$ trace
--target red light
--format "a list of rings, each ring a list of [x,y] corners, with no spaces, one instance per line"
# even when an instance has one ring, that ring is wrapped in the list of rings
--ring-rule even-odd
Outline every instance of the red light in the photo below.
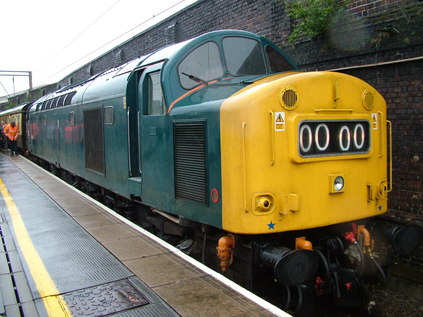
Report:
[[[220,197],[219,191],[215,188],[214,187],[211,191],[211,199],[213,203],[217,203],[219,201]]]

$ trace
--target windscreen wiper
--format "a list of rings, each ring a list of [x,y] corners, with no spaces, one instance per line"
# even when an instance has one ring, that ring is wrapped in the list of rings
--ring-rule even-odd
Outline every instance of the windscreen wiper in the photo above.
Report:
[[[206,85],[209,83],[204,80],[194,75],[185,73],[186,72],[182,72],[182,74],[186,76],[190,79],[198,83],[201,83]]]

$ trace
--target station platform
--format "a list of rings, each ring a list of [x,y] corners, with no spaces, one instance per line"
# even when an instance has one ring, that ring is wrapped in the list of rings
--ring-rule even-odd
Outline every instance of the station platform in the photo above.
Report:
[[[239,317],[260,316],[289,316],[288,314],[235,284],[104,206],[22,157],[0,154],[0,283],[0,316],[17,317],[58,316],[117,316],[124,317],[147,316]]]

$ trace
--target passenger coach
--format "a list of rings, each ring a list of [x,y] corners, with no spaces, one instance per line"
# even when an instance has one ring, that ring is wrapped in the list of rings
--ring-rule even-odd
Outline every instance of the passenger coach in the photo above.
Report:
[[[28,102],[4,111],[0,112],[0,121],[2,121],[6,124],[7,123],[11,123],[13,120],[19,127],[19,132],[17,142],[19,151],[24,152],[28,147],[26,134],[28,133],[27,127],[28,117],[28,113],[29,109],[32,105],[32,102]]]

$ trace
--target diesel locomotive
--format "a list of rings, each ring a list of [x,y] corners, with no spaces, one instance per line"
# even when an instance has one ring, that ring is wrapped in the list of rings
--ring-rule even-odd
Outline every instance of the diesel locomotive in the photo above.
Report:
[[[392,188],[391,126],[387,118],[386,103],[375,88],[355,77],[335,72],[303,72],[298,70],[292,59],[273,43],[263,37],[244,31],[224,30],[211,32],[167,47],[47,95],[34,102],[28,112],[27,136],[28,150],[32,156],[57,170],[69,181],[110,202],[117,208],[163,236],[245,286],[261,294],[278,293],[278,304],[297,315],[311,315],[316,297],[328,300],[337,305],[351,305],[367,303],[363,283],[376,277],[385,278],[385,254],[390,250],[408,254],[419,245],[419,228],[411,226],[394,226],[375,217],[387,211],[388,194]]]

